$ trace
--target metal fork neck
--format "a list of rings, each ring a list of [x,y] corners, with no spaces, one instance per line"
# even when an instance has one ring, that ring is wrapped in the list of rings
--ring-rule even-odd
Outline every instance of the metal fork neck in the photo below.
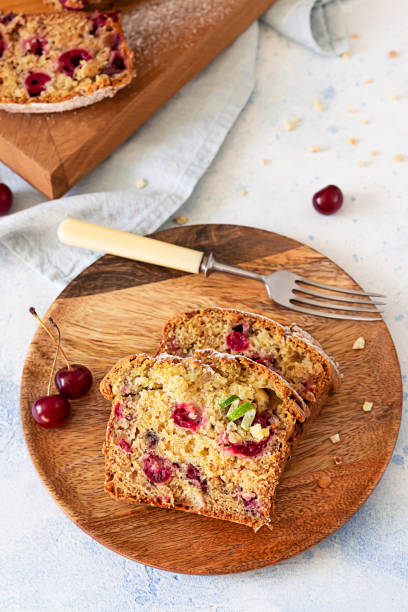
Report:
[[[226,264],[217,261],[214,256],[212,252],[204,255],[203,259],[200,266],[200,270],[206,277],[215,272],[227,273],[263,282],[265,278],[261,274],[254,272],[249,271],[239,267]]]

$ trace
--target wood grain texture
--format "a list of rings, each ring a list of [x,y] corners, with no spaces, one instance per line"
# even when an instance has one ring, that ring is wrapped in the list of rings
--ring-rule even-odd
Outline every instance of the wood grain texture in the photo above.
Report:
[[[135,56],[136,77],[131,84],[115,96],[89,107],[73,111],[35,116],[13,115],[0,110],[0,159],[49,198],[59,198],[107,157],[168,100],[207,65],[272,4],[274,0],[220,0],[214,4],[221,7],[217,20],[210,12],[202,13],[201,2],[193,2],[190,11],[186,11],[169,27],[177,29],[169,36],[161,36],[162,32],[158,31],[158,20],[152,18],[157,0],[135,0],[121,3],[123,10],[134,9],[138,11],[138,28],[140,35],[134,48]],[[44,11],[44,6],[40,0],[9,0],[4,10]]]
[[[88,396],[73,403],[73,414],[65,428],[46,431],[37,426],[31,416],[31,403],[44,392],[54,352],[44,331],[37,329],[27,355],[21,386],[21,417],[26,440],[33,462],[52,496],[77,525],[102,544],[123,555],[140,562],[171,571],[200,574],[218,574],[253,569],[277,562],[305,550],[336,530],[363,504],[378,482],[392,454],[399,427],[402,405],[401,379],[398,361],[390,335],[384,323],[337,321],[294,313],[269,301],[262,286],[254,281],[218,274],[208,277],[175,273],[153,266],[105,256],[88,268],[71,283],[49,309],[49,313],[61,326],[64,346],[73,361],[89,365],[94,375],[94,386]],[[101,450],[110,408],[98,392],[99,382],[110,367],[120,358],[133,352],[155,352],[165,321],[178,312],[208,306],[235,307],[269,316],[284,324],[295,321],[315,336],[337,361],[344,376],[339,392],[333,396],[297,447],[278,489],[272,532],[265,527],[255,534],[245,527],[213,519],[115,501],[104,492],[104,463]],[[357,284],[333,262],[308,247],[288,238],[256,229],[233,226],[206,225],[171,229],[156,233],[154,237],[186,246],[215,251],[220,259],[262,272],[288,268],[311,278],[350,288],[358,288]],[[323,474],[329,475],[333,482],[326,490],[316,484]],[[358,351],[351,348],[358,336],[366,338],[366,349]],[[371,413],[362,412],[364,400],[375,402]],[[340,433],[341,443],[333,445],[329,436]],[[342,459],[342,465],[334,465],[334,456]]]

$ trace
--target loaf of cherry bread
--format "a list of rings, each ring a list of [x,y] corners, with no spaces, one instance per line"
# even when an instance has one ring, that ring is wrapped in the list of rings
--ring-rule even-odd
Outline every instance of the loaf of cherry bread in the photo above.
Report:
[[[273,497],[293,443],[297,423],[305,421],[309,412],[302,399],[279,374],[260,364],[241,356],[236,357],[205,350],[186,358],[164,355],[155,358],[144,354],[127,357],[118,362],[102,381],[100,388],[104,397],[113,402],[104,445],[106,473],[105,490],[115,498],[167,508],[172,508],[236,522],[258,529],[269,522]]]
[[[30,15],[0,14],[0,108],[12,112],[28,112],[32,113],[64,111],[92,104],[113,95],[131,81],[134,73],[132,52],[125,41],[121,26],[121,18],[119,12],[103,13],[99,12],[89,13],[64,11],[56,13]]]
[[[281,374],[306,402],[311,412],[311,420],[315,418],[329,395],[335,391],[338,386],[340,378],[338,369],[334,361],[326,355],[318,342],[306,332],[294,324],[286,327],[266,317],[233,309],[208,308],[181,314],[169,320],[164,327],[162,341],[157,354],[166,353],[185,357],[199,349],[208,348],[235,355],[243,355]]]

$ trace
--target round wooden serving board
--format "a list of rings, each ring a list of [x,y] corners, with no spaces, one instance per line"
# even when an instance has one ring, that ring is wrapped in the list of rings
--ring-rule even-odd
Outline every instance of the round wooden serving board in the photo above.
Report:
[[[250,280],[219,274],[205,278],[105,255],[82,272],[61,294],[48,311],[61,327],[64,348],[73,361],[87,365],[94,373],[94,384],[89,396],[73,402],[73,414],[67,425],[57,430],[45,430],[35,424],[31,416],[31,405],[36,398],[44,394],[55,349],[41,327],[37,330],[28,352],[22,378],[21,399],[21,417],[27,444],[37,470],[54,499],[76,524],[103,545],[135,561],[171,571],[198,574],[219,574],[259,568],[302,552],[335,531],[358,510],[378,483],[392,454],[400,423],[402,399],[400,368],[392,340],[385,324],[334,320],[298,314],[269,301],[261,284]],[[262,314],[286,324],[295,321],[316,337],[337,361],[344,376],[340,390],[332,398],[296,449],[278,489],[272,532],[265,527],[255,534],[247,527],[191,514],[116,501],[104,492],[104,459],[101,451],[110,407],[98,391],[99,381],[119,358],[134,352],[155,352],[165,320],[179,312],[209,306],[233,307]],[[153,235],[159,239],[206,251],[213,250],[220,260],[261,272],[287,268],[313,279],[350,288],[359,287],[342,269],[319,253],[289,238],[257,229],[226,225],[202,225],[165,230]],[[361,335],[367,340],[365,350],[352,350],[353,343]],[[323,490],[317,483],[324,473],[332,478],[331,486]],[[363,412],[362,405],[365,400],[375,402],[371,412]],[[340,433],[340,442],[334,445],[328,437]],[[334,457],[341,457],[342,465],[335,465]]]

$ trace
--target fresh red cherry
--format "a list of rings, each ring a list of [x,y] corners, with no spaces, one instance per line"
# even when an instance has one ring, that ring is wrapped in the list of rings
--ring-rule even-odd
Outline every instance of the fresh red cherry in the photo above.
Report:
[[[55,378],[55,384],[62,397],[70,399],[76,399],[85,395],[91,388],[93,380],[90,370],[85,366],[77,364],[71,364],[69,368],[66,366],[57,371]]]
[[[343,194],[341,190],[335,185],[329,185],[314,194],[312,202],[315,209],[320,213],[325,215],[329,215],[334,213],[338,211],[341,207],[343,202]]]
[[[71,413],[71,407],[69,401],[58,394],[53,395],[49,395],[38,398],[34,403],[32,407],[32,415],[35,421],[41,426],[45,428],[55,428],[65,424]]]
[[[13,201],[13,196],[12,192],[6,184],[0,183],[0,216],[6,214],[10,209],[12,205]]]

